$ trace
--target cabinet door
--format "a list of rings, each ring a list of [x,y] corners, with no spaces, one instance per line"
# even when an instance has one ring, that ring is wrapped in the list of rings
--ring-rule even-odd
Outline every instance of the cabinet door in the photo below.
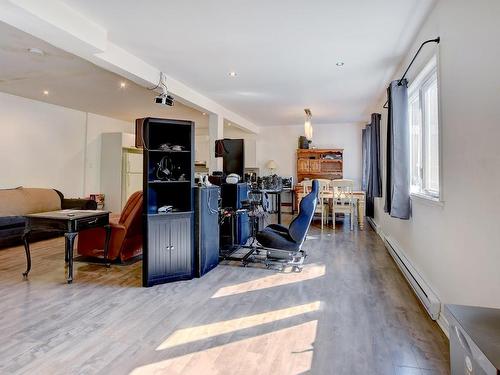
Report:
[[[169,275],[174,277],[181,276],[191,276],[193,271],[193,254],[191,230],[192,227],[191,222],[191,217],[182,216],[171,220],[170,234],[170,254]]]
[[[307,159],[298,159],[297,162],[297,172],[300,173],[309,173],[309,160]]]
[[[310,169],[310,173],[320,173],[321,171],[321,160],[310,160],[309,163]]]
[[[147,215],[147,238],[145,238],[143,273],[143,286],[149,286],[184,279],[192,278],[193,272],[193,254],[192,233],[193,213],[190,212],[186,213],[176,213],[161,215]]]
[[[169,219],[160,216],[148,218],[147,257],[147,277],[150,282],[149,284],[154,284],[154,280],[164,278],[168,271],[170,260],[170,242],[171,227]]]

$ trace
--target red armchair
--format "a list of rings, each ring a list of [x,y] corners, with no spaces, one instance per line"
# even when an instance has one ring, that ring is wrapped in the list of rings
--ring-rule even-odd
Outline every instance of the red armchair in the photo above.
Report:
[[[111,232],[108,255],[108,259],[112,261],[119,258],[122,262],[139,255],[142,254],[142,225],[143,193],[139,191],[132,194],[128,200],[118,220],[115,218],[110,218]],[[77,251],[79,255],[95,257],[102,256],[104,252],[105,232],[101,227],[80,232],[78,236],[78,240]]]

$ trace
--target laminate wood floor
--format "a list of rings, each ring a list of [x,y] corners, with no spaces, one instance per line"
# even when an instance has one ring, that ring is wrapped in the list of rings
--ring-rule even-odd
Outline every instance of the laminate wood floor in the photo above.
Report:
[[[71,285],[65,285],[63,239],[59,238],[32,245],[33,267],[28,281],[23,281],[21,274],[25,266],[24,249],[20,247],[0,250],[0,374],[307,374],[352,374],[414,375],[449,374],[448,341],[435,322],[431,321],[411,291],[378,237],[369,227],[362,231],[351,232],[338,223],[336,232],[313,227],[304,247],[310,250],[303,273],[278,273],[267,269],[221,265],[200,279],[146,288],[141,287],[141,263],[107,269],[100,265],[75,263],[75,282]]]

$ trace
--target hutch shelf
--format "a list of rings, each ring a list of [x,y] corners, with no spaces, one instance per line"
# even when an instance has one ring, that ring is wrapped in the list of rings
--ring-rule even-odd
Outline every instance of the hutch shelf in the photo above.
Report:
[[[297,182],[300,182],[305,179],[339,179],[343,178],[343,149],[297,149]]]

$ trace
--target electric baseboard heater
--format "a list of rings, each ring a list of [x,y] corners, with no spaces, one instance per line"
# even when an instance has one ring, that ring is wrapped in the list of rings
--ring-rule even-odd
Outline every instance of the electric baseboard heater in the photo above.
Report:
[[[441,303],[437,296],[430,287],[419,274],[409,260],[391,238],[384,236],[384,240],[386,247],[410,285],[432,319],[436,321],[439,317],[441,309]]]

